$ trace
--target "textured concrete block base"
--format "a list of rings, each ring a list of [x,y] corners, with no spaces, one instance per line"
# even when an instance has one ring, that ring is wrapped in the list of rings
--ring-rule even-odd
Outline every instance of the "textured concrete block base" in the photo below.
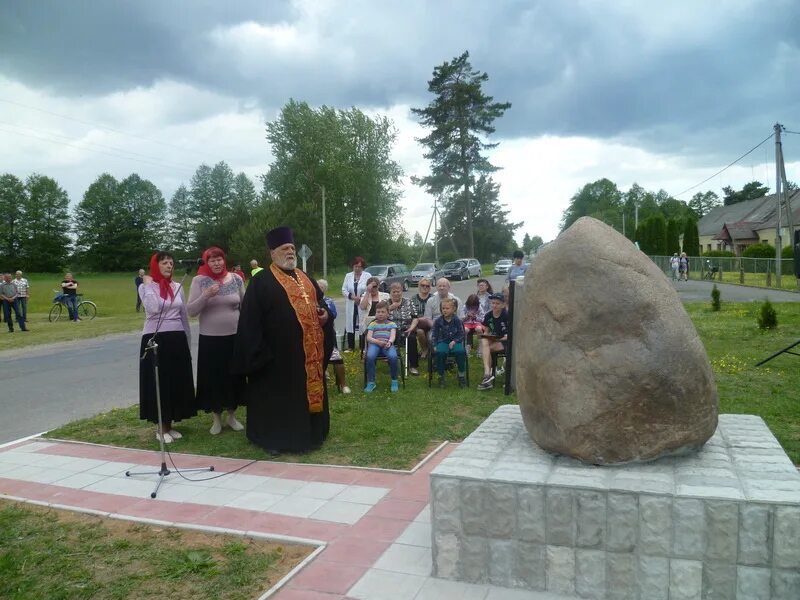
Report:
[[[547,592],[570,598],[673,600],[800,600],[800,475],[761,418],[744,415],[721,415],[716,433],[698,453],[690,456],[664,458],[645,464],[600,467],[549,454],[537,446],[528,435],[517,406],[500,407],[446,459],[431,474],[432,548],[435,577]]]

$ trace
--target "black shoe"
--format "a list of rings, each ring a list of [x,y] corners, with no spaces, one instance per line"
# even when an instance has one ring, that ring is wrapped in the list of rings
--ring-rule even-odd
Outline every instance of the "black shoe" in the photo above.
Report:
[[[458,380],[458,384],[461,389],[465,388],[467,384],[466,383],[466,379],[463,377],[459,377]]]
[[[438,382],[438,387],[441,388],[445,388],[446,386],[444,377],[439,377]]]
[[[280,456],[280,452],[276,450],[272,449],[265,449],[265,452],[272,458],[274,458]]]

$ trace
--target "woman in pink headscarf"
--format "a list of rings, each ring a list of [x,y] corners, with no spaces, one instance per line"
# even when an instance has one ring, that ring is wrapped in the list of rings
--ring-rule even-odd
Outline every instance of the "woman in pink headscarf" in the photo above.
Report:
[[[200,332],[198,348],[197,401],[200,408],[212,414],[211,435],[218,435],[225,424],[236,432],[244,429],[235,416],[242,377],[230,374],[230,365],[238,324],[241,301],[244,295],[244,284],[243,279],[227,269],[225,252],[217,247],[210,247],[203,253],[202,264],[192,282],[187,307],[189,316],[199,316]],[[222,418],[223,409],[227,411],[226,419]]]

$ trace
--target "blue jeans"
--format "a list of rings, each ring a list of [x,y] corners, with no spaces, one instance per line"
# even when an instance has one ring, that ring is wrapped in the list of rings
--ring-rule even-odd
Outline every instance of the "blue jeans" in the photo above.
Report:
[[[77,305],[78,305],[77,295],[64,295],[64,303],[67,307],[69,314],[70,320],[77,321],[78,317]]]
[[[17,300],[16,299],[12,301],[2,300],[2,305],[4,318],[8,326],[8,331],[14,331],[13,324],[11,315],[12,309],[16,317],[17,322],[21,330],[26,330],[25,320],[19,311]]]
[[[17,304],[17,313],[23,321],[27,321],[27,307],[28,297],[18,297],[14,300]]]
[[[367,381],[374,383],[376,375],[376,363],[378,356],[385,356],[388,360],[392,381],[397,380],[399,362],[396,349],[393,345],[388,349],[369,342],[366,352],[366,365]]]
[[[438,342],[435,347],[436,367],[437,371],[440,376],[444,376],[446,361],[448,354],[454,355],[459,375],[465,373],[466,363],[466,355],[463,343],[456,343],[451,351],[447,342]]]

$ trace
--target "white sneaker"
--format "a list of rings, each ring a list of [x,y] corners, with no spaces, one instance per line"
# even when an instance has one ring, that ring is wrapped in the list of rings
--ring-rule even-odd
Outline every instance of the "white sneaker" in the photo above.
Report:
[[[172,436],[168,433],[164,433],[163,436],[163,441],[165,444],[169,444],[173,442],[173,440]],[[160,433],[157,431],[155,435],[156,439],[156,440],[161,441],[162,437]]]
[[[226,424],[234,431],[243,431],[244,427],[236,418],[234,414],[229,413],[227,419]]]
[[[347,386],[344,386],[342,389],[342,393],[345,394],[349,394],[351,393],[351,389]]]
[[[214,418],[212,425],[209,431],[211,435],[218,435],[222,430],[222,426],[221,419],[217,418]]]
[[[183,437],[181,433],[176,430],[172,429],[167,432],[167,433],[175,440],[181,439]]]

